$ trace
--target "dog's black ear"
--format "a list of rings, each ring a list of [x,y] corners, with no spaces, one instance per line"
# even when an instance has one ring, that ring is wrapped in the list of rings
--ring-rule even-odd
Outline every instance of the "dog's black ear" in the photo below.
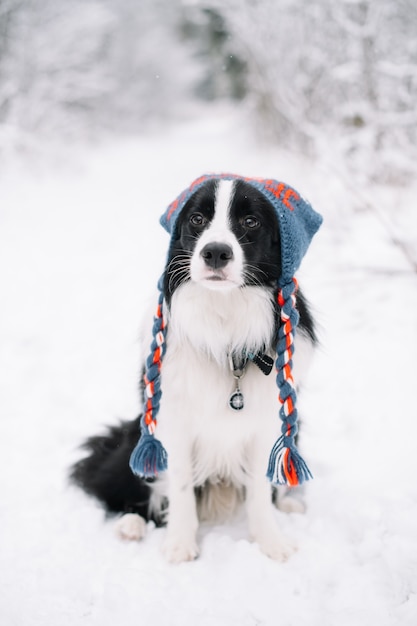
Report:
[[[296,307],[298,311],[299,315],[299,329],[307,335],[314,344],[318,342],[317,338],[314,321],[310,308],[309,304],[306,298],[300,289],[298,290],[296,301]]]

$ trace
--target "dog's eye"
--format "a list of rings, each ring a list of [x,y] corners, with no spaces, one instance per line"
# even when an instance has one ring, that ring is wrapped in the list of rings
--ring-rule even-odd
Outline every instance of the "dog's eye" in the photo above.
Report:
[[[206,225],[207,223],[207,218],[206,218],[200,213],[194,213],[190,216],[189,220],[192,225],[196,227],[201,227]]]
[[[260,226],[260,222],[256,217],[252,216],[249,215],[244,217],[241,222],[244,227],[248,229],[255,229],[259,227]]]

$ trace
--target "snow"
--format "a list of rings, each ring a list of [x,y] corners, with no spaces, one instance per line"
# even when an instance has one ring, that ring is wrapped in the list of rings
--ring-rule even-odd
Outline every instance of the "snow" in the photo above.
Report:
[[[253,626],[257,625],[310,626],[410,626],[417,623],[417,518],[415,373],[417,278],[402,250],[394,244],[385,220],[324,162],[313,162],[257,145],[244,130],[243,118],[220,107],[215,116],[138,138],[72,152],[67,162],[46,166],[27,161],[13,161],[0,178],[1,215],[0,438],[1,489],[0,512],[0,623],[9,626],[136,623],[160,626]],[[77,448],[84,438],[123,418],[133,418],[138,412],[138,322],[164,263],[167,239],[157,220],[167,204],[199,173],[219,170],[280,178],[298,188],[326,218],[299,276],[319,319],[321,344],[300,407],[304,415],[302,449],[316,478],[304,488],[308,510],[304,515],[275,513],[284,531],[298,543],[298,551],[286,564],[271,562],[249,541],[243,512],[226,525],[202,525],[199,534],[202,555],[196,562],[175,566],[167,564],[159,551],[165,531],[149,524],[144,542],[127,544],[116,537],[113,520],[106,520],[99,506],[67,483],[68,466],[81,455]],[[367,196],[377,199],[378,209],[388,216],[394,199],[395,223],[410,248],[416,241],[415,193],[374,187]]]

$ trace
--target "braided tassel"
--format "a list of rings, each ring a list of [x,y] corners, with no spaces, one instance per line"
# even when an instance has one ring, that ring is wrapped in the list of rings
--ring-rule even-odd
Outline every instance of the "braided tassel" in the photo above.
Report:
[[[156,416],[159,410],[161,395],[160,373],[162,364],[162,359],[165,352],[165,342],[166,330],[163,315],[162,279],[160,285],[160,294],[153,327],[153,339],[150,350],[150,354],[146,361],[146,371],[144,376],[145,390],[145,399],[144,410],[141,422],[141,436],[130,457],[130,468],[134,474],[144,477],[153,477],[167,469],[167,453],[161,443],[154,435],[157,424]]]
[[[295,438],[298,428],[297,424],[296,391],[292,371],[292,359],[294,351],[294,335],[299,319],[299,314],[295,307],[296,303],[295,293],[299,284],[294,277],[291,282],[283,286],[278,293],[278,303],[280,307],[281,324],[278,333],[277,356],[276,364],[277,374],[277,383],[279,390],[279,401],[281,405],[279,413],[282,422],[282,434],[275,444],[271,452],[267,472],[267,476],[272,483],[290,486],[296,486],[313,477],[306,464],[297,451],[295,444]]]

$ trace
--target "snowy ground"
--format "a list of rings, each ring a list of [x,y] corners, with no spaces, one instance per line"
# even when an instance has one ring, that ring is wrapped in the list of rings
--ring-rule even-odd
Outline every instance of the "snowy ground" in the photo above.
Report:
[[[215,121],[189,125],[155,136],[123,142],[85,153],[62,168],[13,163],[0,178],[1,215],[0,440],[1,487],[0,514],[0,623],[5,626],[151,624],[158,626],[276,626],[410,626],[417,623],[417,412],[415,399],[417,331],[417,277],[379,219],[326,167],[256,147],[241,131],[242,121],[225,116]],[[284,531],[298,541],[298,553],[284,565],[270,561],[248,542],[244,516],[224,526],[205,526],[200,530],[201,556],[197,562],[175,566],[165,564],[159,550],[165,530],[150,527],[145,543],[123,544],[114,536],[113,522],[105,522],[101,508],[66,482],[67,467],[79,456],[78,443],[120,418],[133,418],[139,409],[137,387],[138,320],[162,267],[167,239],[157,220],[167,204],[199,173],[221,170],[280,178],[302,191],[325,216],[325,224],[309,252],[300,278],[320,320],[322,345],[301,404],[304,416],[303,453],[316,477],[306,488],[307,512],[304,516],[277,514]],[[408,216],[404,236],[415,241],[417,217],[412,192],[378,189],[371,196],[387,209],[392,208],[391,219]]]

